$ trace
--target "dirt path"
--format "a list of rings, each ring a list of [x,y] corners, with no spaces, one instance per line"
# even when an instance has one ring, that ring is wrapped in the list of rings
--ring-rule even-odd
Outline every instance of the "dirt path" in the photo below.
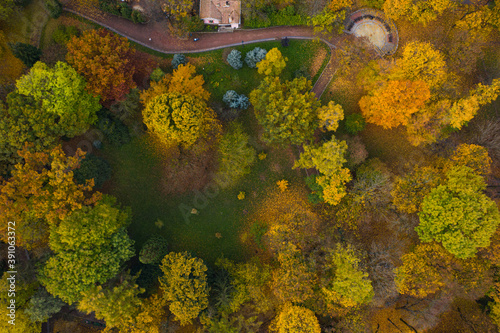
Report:
[[[152,21],[146,24],[135,24],[125,19],[99,11],[94,13],[90,12],[84,14],[75,6],[73,1],[69,1],[64,4],[64,10],[86,18],[137,43],[156,51],[168,54],[179,53],[191,53],[200,52],[239,45],[280,39],[284,37],[302,39],[313,39],[318,38],[327,44],[331,50],[335,49],[339,42],[344,36],[334,36],[327,38],[314,35],[312,28],[301,26],[289,27],[285,26],[248,30],[237,30],[233,32],[221,33],[194,33],[192,37],[198,37],[200,41],[194,42],[191,38],[187,40],[180,40],[168,34],[168,27],[166,19],[156,22]],[[313,90],[319,98],[330,81],[334,73],[334,62],[330,60],[315,85]]]

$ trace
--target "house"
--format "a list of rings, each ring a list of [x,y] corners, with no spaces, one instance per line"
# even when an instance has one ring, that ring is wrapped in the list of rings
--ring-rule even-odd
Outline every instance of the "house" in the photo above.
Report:
[[[241,0],[200,0],[200,18],[207,24],[217,25],[221,27],[225,27],[238,28],[241,23]]]

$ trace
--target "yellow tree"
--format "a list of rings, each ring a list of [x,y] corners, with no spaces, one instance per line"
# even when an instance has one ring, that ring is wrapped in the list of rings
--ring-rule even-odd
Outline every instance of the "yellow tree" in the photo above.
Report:
[[[362,97],[359,102],[361,110],[366,121],[379,125],[387,129],[401,125],[407,125],[412,114],[413,114],[423,107],[425,103],[431,96],[429,86],[423,81],[403,81],[393,80],[388,82],[385,86],[380,89],[373,91],[370,95]]]
[[[160,0],[160,4],[162,9],[165,13],[169,14],[177,18],[183,18],[187,16],[191,11],[193,7],[193,2],[190,0]]]
[[[275,331],[279,333],[321,333],[321,328],[317,319],[313,311],[303,307],[299,306],[295,306],[287,304],[281,311],[277,317],[275,322],[273,326]]]
[[[384,11],[390,18],[395,19],[402,17],[406,18],[416,23],[426,24],[437,19],[438,16],[443,13],[446,9],[450,8],[455,4],[450,0],[430,0],[426,1],[412,0],[386,0],[383,7]]]
[[[341,105],[337,104],[333,101],[331,101],[326,105],[322,106],[318,108],[318,117],[320,122],[319,126],[329,131],[335,131],[338,127],[339,121],[344,119],[344,113],[343,109]]]
[[[329,9],[333,11],[337,11],[344,8],[348,8],[352,6],[353,4],[353,0],[331,0],[327,5]]]
[[[304,152],[300,154],[300,159],[294,163],[294,168],[315,168],[322,174],[316,178],[316,182],[323,190],[323,195],[324,201],[332,205],[338,204],[342,198],[346,195],[345,184],[352,179],[349,169],[342,167],[346,160],[344,156],[347,149],[347,144],[343,141],[337,141],[334,137],[329,141],[320,146],[304,146]]]
[[[7,241],[9,221],[16,223],[16,245],[31,249],[47,245],[50,226],[56,226],[70,213],[87,205],[92,205],[102,197],[100,193],[88,195],[93,186],[93,181],[85,185],[77,185],[73,178],[73,170],[77,168],[83,155],[79,149],[74,157],[69,157],[65,155],[60,146],[47,153],[31,153],[27,147],[18,153],[25,162],[17,164],[12,172],[12,176],[7,180],[0,179],[0,233],[2,240]]]
[[[210,94],[207,90],[202,87],[205,82],[202,75],[195,75],[197,69],[192,65],[188,63],[186,64],[180,64],[174,71],[168,87],[168,92],[177,92],[183,94],[188,94],[196,98],[202,99],[206,101],[210,98]]]
[[[456,166],[466,166],[470,168],[478,174],[483,175],[488,175],[491,171],[491,167],[492,161],[488,154],[488,150],[484,147],[478,145],[472,144],[460,144],[457,148],[453,154],[450,163],[449,167]]]
[[[176,146],[180,144],[185,148],[189,148],[200,138],[206,137],[211,130],[218,130],[220,125],[216,118],[215,112],[207,106],[206,102],[189,95],[183,95],[177,92],[167,93],[155,97],[150,100],[143,111],[144,122],[150,131],[155,134],[162,143],[168,147]]]
[[[169,303],[169,309],[174,315],[176,319],[180,321],[181,325],[185,325],[191,323],[199,314],[203,310],[208,307],[208,298],[209,288],[207,282],[207,276],[206,274],[207,268],[201,259],[192,256],[187,252],[179,253],[172,252],[165,256],[160,267],[164,275],[159,278],[160,286],[164,294],[165,298]]]
[[[276,48],[274,48],[268,51],[264,59],[257,63],[258,73],[263,74],[267,76],[278,76],[286,66],[287,58],[282,56],[281,52]]]

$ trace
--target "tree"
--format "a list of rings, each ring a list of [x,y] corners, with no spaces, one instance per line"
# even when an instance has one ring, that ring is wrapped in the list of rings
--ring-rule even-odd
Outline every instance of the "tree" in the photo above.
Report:
[[[288,61],[287,57],[283,57],[281,53],[277,48],[273,48],[268,52],[263,60],[259,61],[256,65],[258,69],[258,73],[267,76],[278,76],[286,66],[286,61]]]
[[[85,30],[81,37],[73,37],[67,44],[68,52],[66,56],[67,62],[81,75],[87,80],[87,90],[95,96],[100,96],[101,101],[121,100],[131,89],[136,87],[133,78],[135,70],[132,60],[135,50],[130,47],[127,39],[113,34],[104,29],[94,30]]]
[[[342,33],[344,29],[343,23],[345,19],[346,15],[346,10],[337,11],[333,10],[328,7],[325,7],[322,12],[313,16],[309,18],[309,25],[314,27],[314,32],[327,33],[331,33],[334,27],[335,27],[338,34]],[[331,3],[336,2],[332,1]]]
[[[232,312],[238,312],[243,304],[250,303],[253,309],[257,311],[267,312],[272,308],[273,304],[269,294],[271,294],[269,285],[271,280],[271,267],[254,257],[245,262],[235,263],[225,258],[218,258],[215,264],[229,273],[231,280],[231,284],[234,288],[232,295],[231,302],[228,308]]]
[[[243,62],[241,59],[241,52],[237,50],[234,49],[228,54],[227,59],[226,59],[230,66],[237,70],[243,67]]]
[[[421,209],[421,204],[425,197],[430,193],[432,189],[438,186],[441,182],[441,175],[434,167],[415,167],[413,170],[401,176],[396,177],[393,190],[391,192],[393,199],[393,203],[398,210],[410,214],[419,212]]]
[[[160,67],[156,67],[152,72],[150,76],[150,80],[155,82],[159,82],[165,75],[166,74]]]
[[[491,168],[492,160],[488,155],[488,151],[485,147],[473,144],[462,144],[457,147],[451,158],[451,165],[466,166],[472,169],[476,173],[483,176],[487,175],[491,172]]]
[[[353,0],[330,0],[328,4],[328,8],[333,11],[337,11],[344,8],[348,8],[352,6],[353,4]]]
[[[362,97],[359,102],[361,110],[366,121],[382,126],[386,129],[403,125],[407,125],[412,114],[418,111],[423,107],[425,103],[431,96],[428,85],[422,81],[400,81],[394,80],[388,82],[383,88],[373,91],[370,95]]]
[[[161,288],[164,293],[165,299],[170,302],[169,307],[170,311],[174,314],[175,318],[180,321],[181,325],[189,324],[203,310],[208,306],[208,296],[209,290],[206,273],[207,268],[201,259],[192,257],[188,252],[179,253],[171,252],[163,258],[162,263],[160,267],[164,275],[159,278]]]
[[[494,79],[491,85],[485,86],[480,84],[474,89],[469,92],[469,96],[466,97],[454,102],[449,112],[451,126],[457,129],[461,129],[466,124],[475,116],[481,106],[488,104],[497,99],[497,98],[500,93],[500,79]]]
[[[295,303],[300,303],[305,301],[313,296],[313,287],[317,282],[317,277],[299,248],[290,242],[286,242],[278,253],[277,258],[280,265],[273,273],[273,277],[272,284],[273,292],[277,299],[283,304],[290,302]]]
[[[175,69],[177,69],[179,65],[184,64],[184,65],[188,62],[183,54],[174,54],[173,58],[171,62],[172,67]]]
[[[434,20],[446,10],[454,6],[453,2],[449,0],[432,0],[428,1],[408,0],[388,0],[383,4],[383,9],[387,16],[395,20],[401,17],[407,18],[415,23],[421,23],[425,25]]]
[[[21,246],[29,250],[46,246],[48,241],[49,231],[50,226],[55,227],[70,213],[87,205],[91,205],[100,199],[100,193],[88,195],[92,188],[92,182],[82,186],[75,183],[73,177],[73,170],[77,168],[80,159],[83,154],[79,149],[74,157],[67,157],[59,146],[48,153],[32,153],[26,148],[18,153],[25,162],[17,164],[12,172],[12,176],[7,180],[2,180],[0,187],[0,209],[2,213],[0,217],[0,233],[2,240],[7,241],[8,233],[8,221],[16,221],[16,245]]]
[[[210,94],[207,90],[203,88],[205,82],[202,75],[195,75],[196,71],[195,67],[189,63],[187,64],[180,64],[174,70],[168,86],[168,92],[177,92],[183,94],[188,94],[192,96],[206,101],[210,98]]]
[[[280,313],[276,319],[275,326],[275,331],[279,333],[321,333],[321,328],[317,319],[313,311],[303,307],[299,306],[287,305]]]
[[[45,63],[38,62],[31,68],[30,72],[19,79],[16,84],[17,89],[20,94],[32,97],[40,106],[43,111],[48,113],[53,114],[57,117],[57,125],[64,130],[63,135],[70,137],[84,133],[97,119],[96,112],[101,108],[98,99],[93,97],[85,91],[86,83],[84,79],[72,68],[68,64],[61,62],[57,62],[53,68],[49,68]]]
[[[0,84],[11,83],[23,74],[24,65],[22,61],[15,56],[9,46],[7,38],[2,30],[0,32]]]
[[[254,108],[256,117],[259,122],[264,128],[264,133],[262,139],[268,143],[283,143],[300,144],[311,137],[315,128],[317,128],[317,119],[316,113],[319,103],[314,94],[310,91],[312,87],[311,82],[302,77],[282,83],[278,77],[266,77],[257,88],[250,93],[250,100]]]
[[[111,178],[112,171],[110,166],[108,162],[100,157],[92,154],[88,154],[80,163],[80,165],[74,172],[74,177],[75,181],[79,184],[85,184],[88,180],[93,179],[94,183],[94,188],[99,189],[102,187],[103,183]]]
[[[251,68],[257,68],[256,64],[262,60],[265,59],[267,52],[266,50],[259,47],[257,47],[247,52],[245,56],[245,63]]]
[[[153,236],[144,244],[139,254],[139,259],[141,263],[146,264],[159,264],[163,258],[168,252],[168,246],[167,242],[163,237],[159,236]]]
[[[223,97],[223,102],[225,102],[229,107],[233,109],[237,109],[246,110],[250,105],[249,98],[242,94],[241,95],[237,94],[234,90],[227,90]]]
[[[104,320],[108,328],[124,328],[124,324],[133,320],[139,313],[143,301],[138,296],[144,292],[144,289],[138,287],[135,282],[136,278],[128,276],[125,276],[123,281],[112,288],[104,288],[100,285],[96,286],[92,286],[89,290],[82,292],[82,298],[78,304],[78,309],[83,312],[89,314],[94,312],[97,319]]]
[[[300,154],[300,159],[294,163],[294,168],[315,168],[320,172],[321,176],[317,177],[315,182],[323,188],[323,195],[324,201],[332,205],[338,204],[342,197],[346,196],[345,184],[352,179],[349,170],[342,165],[347,161],[344,156],[347,149],[347,144],[343,141],[337,141],[333,136],[330,141],[324,143],[320,146],[304,146],[304,152]]]
[[[344,112],[342,106],[331,101],[326,105],[318,108],[318,117],[320,122],[319,125],[328,131],[335,131],[338,127],[339,121],[344,119]]]
[[[443,85],[449,77],[444,55],[440,51],[435,49],[433,45],[427,42],[416,42],[410,42],[404,46],[402,57],[396,61],[396,65],[391,71],[388,76],[389,80],[412,81],[424,81],[429,87],[432,93]]]
[[[49,244],[55,255],[51,257],[40,271],[39,280],[51,294],[59,297],[69,304],[79,301],[82,297],[81,293],[90,291],[95,284],[102,284],[118,274],[123,263],[134,255],[133,242],[128,236],[125,228],[130,221],[129,212],[115,207],[116,199],[112,197],[106,196],[94,207],[86,206],[74,211],[63,219],[60,224],[51,231]]]
[[[222,136],[218,146],[218,169],[214,177],[215,182],[222,188],[234,186],[239,179],[250,172],[251,166],[255,161],[256,157],[256,150],[248,144],[250,138],[248,134],[244,133],[242,127],[239,123],[231,123],[229,130]]]
[[[59,312],[65,304],[62,300],[49,294],[43,287],[30,299],[29,306],[25,310],[25,312],[30,318],[32,322],[46,322],[53,315]]]
[[[386,165],[377,158],[372,158],[356,169],[356,178],[352,186],[350,193],[352,195],[354,203],[360,205],[364,208],[371,207],[377,210],[382,207],[386,206],[390,201],[390,191],[392,187],[391,177],[391,173]]]
[[[345,125],[346,131],[350,134],[355,135],[359,132],[363,131],[366,125],[365,119],[364,118],[361,114],[357,113],[353,113],[346,116]]]
[[[187,16],[191,12],[193,5],[192,1],[186,0],[161,0],[160,3],[162,10],[167,14],[177,17],[183,18]]]
[[[26,43],[17,42],[15,43],[9,43],[9,46],[12,52],[15,57],[21,60],[26,67],[31,67],[38,61],[39,61],[42,54],[41,50],[34,46]]]
[[[209,108],[203,100],[197,99],[189,95],[183,95],[176,92],[159,95],[150,100],[143,111],[144,122],[150,131],[158,137],[160,141],[168,147],[181,144],[185,148],[191,147],[198,139],[207,135],[211,129],[218,128],[219,124],[213,110]]]
[[[8,19],[14,11],[16,4],[15,0],[5,0],[0,3],[0,21],[4,21]]]
[[[435,188],[423,199],[422,210],[419,214],[420,223],[416,230],[422,242],[438,241],[442,243],[443,247],[458,258],[467,258],[475,256],[478,247],[487,247],[493,234],[500,223],[500,213],[495,203],[481,192],[486,188],[484,179],[467,166],[459,166],[451,168],[446,174],[447,178],[446,183]]]
[[[354,249],[349,246],[343,246],[339,244],[334,248],[329,250],[326,257],[326,262],[323,270],[324,274],[321,285],[321,294],[327,306],[327,311],[333,309],[334,303],[343,307],[350,308],[369,303],[374,296],[373,289],[371,282],[368,278],[368,273],[362,271],[359,267],[360,260],[355,254]]]

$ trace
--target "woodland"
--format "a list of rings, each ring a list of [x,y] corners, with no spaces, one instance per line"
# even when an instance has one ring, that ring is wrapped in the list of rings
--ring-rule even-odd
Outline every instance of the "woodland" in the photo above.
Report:
[[[1,0],[0,5],[0,276],[0,332],[24,333],[53,332],[115,332],[136,333],[185,332],[232,333],[270,332],[287,333],[498,332],[500,325],[500,7],[495,1],[409,0],[250,0],[242,2],[243,28],[309,25],[321,36],[339,36],[334,50],[318,39],[263,42],[199,53],[166,55],[145,48],[76,15],[61,11],[64,6],[55,0]],[[393,55],[382,55],[365,39],[343,33],[344,19],[359,8],[377,8],[399,28],[399,47]],[[196,4],[189,0],[159,0],[154,4],[171,15],[171,33],[180,37],[209,27],[198,26]],[[321,97],[310,90],[331,61],[336,71]],[[15,267],[15,325],[9,321],[12,283],[8,278]],[[41,23],[22,30],[15,22],[42,14]],[[108,10],[117,10],[112,2],[105,2]]]

